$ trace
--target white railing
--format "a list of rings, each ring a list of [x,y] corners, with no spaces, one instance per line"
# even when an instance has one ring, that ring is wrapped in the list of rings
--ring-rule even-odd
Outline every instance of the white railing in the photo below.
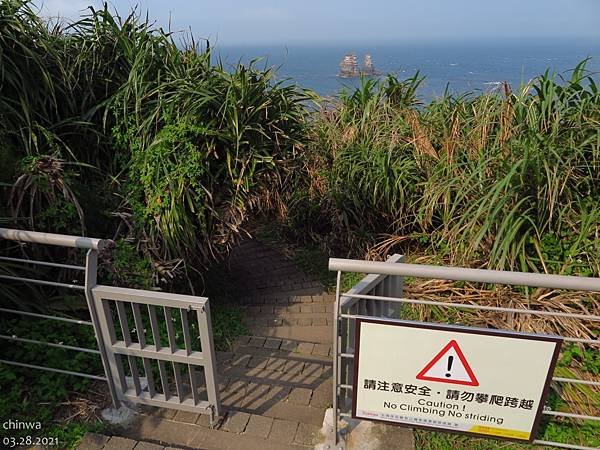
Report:
[[[492,284],[514,285],[595,292],[600,292],[600,279],[596,278],[450,267],[402,263],[401,255],[394,255],[385,262],[364,261],[330,258],[329,269],[337,272],[336,300],[334,309],[333,382],[333,407],[334,415],[333,434],[334,446],[339,444],[338,417],[352,417],[352,395],[347,395],[353,388],[353,371],[355,322],[357,318],[379,317],[392,318],[401,318],[401,305],[418,305],[519,314],[564,318],[600,323],[600,315],[575,313],[527,308],[508,308],[482,305],[406,298],[403,294],[404,277],[411,277],[476,282]],[[342,272],[364,273],[369,274],[346,293],[340,291]],[[548,416],[600,421],[600,417],[548,409],[544,409],[543,414]],[[553,376],[552,381],[556,383],[567,383],[587,385],[595,388],[600,387],[600,381]],[[595,448],[573,444],[535,440],[535,444],[582,450],[599,450]],[[600,347],[600,340],[579,338],[571,336],[561,336],[564,341]]]
[[[25,363],[20,361],[0,359],[0,363],[21,367],[83,377],[107,382],[115,408],[125,401],[191,411],[211,415],[211,423],[220,413],[220,405],[214,348],[208,299],[162,292],[146,291],[97,285],[98,253],[108,249],[114,244],[109,240],[0,228],[0,238],[22,244],[40,244],[87,250],[84,266],[4,256],[0,256],[0,262],[49,267],[84,272],[83,283],[48,280],[1,274],[0,279],[18,285],[22,283],[84,291],[91,320],[76,319],[4,307],[0,307],[0,312],[33,318],[60,321],[76,325],[93,327],[98,348],[92,349],[12,335],[0,334],[0,339],[25,344],[34,344],[100,355],[105,376],[59,369],[43,365]],[[179,348],[174,330],[171,309],[180,314],[184,343],[183,348]],[[160,390],[154,380],[152,364],[157,364],[159,368]],[[170,363],[174,374],[175,386],[171,386],[165,363]],[[163,328],[167,334],[167,343],[160,343],[160,332]],[[181,367],[189,373],[188,381],[184,381],[180,373]],[[111,309],[116,310],[118,327],[113,320]],[[199,379],[198,366],[202,369],[204,382]],[[142,306],[151,315],[145,318]],[[202,350],[194,351],[193,346],[198,344]],[[144,326],[144,319],[149,320],[149,327]],[[140,375],[139,368],[144,369],[144,377]],[[189,325],[196,334],[192,337]],[[140,368],[135,359],[141,359]],[[126,310],[133,311],[133,316],[129,315]],[[117,337],[117,328],[122,339]]]
[[[0,280],[5,280],[10,282],[25,283],[84,291],[91,321],[73,319],[52,315],[35,313],[9,308],[0,308],[2,312],[21,316],[60,321],[86,326],[92,326],[94,330],[98,330],[98,316],[93,304],[91,289],[96,285],[97,277],[98,252],[111,246],[112,241],[92,238],[0,228],[0,239],[23,243],[57,246],[86,250],[85,265],[83,266],[2,256],[0,261],[4,261],[29,265],[59,268],[84,272],[84,280],[82,284],[58,282],[17,276],[0,274]],[[99,380],[106,381],[114,404],[119,407],[119,403],[115,386],[108,374],[106,349],[96,333],[98,349],[91,349],[65,345],[61,343],[27,339],[27,337],[0,335],[0,339],[16,342],[31,343],[69,350],[97,354],[101,357],[104,369],[104,376],[79,372],[62,370],[42,365],[34,365],[12,360],[0,360],[4,364],[71,375]]]

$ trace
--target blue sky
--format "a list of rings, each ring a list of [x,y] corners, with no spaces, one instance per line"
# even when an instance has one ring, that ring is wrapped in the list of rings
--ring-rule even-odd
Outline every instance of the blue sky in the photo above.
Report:
[[[241,45],[274,44],[281,45],[355,43],[394,43],[412,41],[466,40],[471,41],[510,39],[535,39],[552,37],[561,39],[582,38],[600,40],[600,0],[420,0],[416,1],[386,0],[210,0],[115,0],[110,4],[122,14],[127,14],[135,4],[140,4],[140,10],[166,28],[170,21],[172,30],[191,30],[197,38],[207,38],[222,45]],[[46,16],[60,16],[68,19],[75,18],[89,5],[99,6],[103,2],[96,0],[44,0],[41,13]],[[36,4],[42,5],[42,0],[36,0]]]

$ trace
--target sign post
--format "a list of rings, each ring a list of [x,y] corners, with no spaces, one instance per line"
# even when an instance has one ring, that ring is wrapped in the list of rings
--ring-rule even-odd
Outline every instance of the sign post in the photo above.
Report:
[[[358,318],[357,323],[353,394],[353,418],[383,421],[402,425],[532,442],[535,436],[562,341],[560,337],[537,335],[504,331],[393,320],[364,319]]]

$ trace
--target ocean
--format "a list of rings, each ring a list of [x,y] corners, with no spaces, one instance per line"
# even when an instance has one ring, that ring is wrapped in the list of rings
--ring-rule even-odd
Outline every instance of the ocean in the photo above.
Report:
[[[215,50],[227,67],[240,61],[246,63],[259,57],[258,67],[277,67],[277,79],[285,79],[325,96],[336,94],[344,87],[351,88],[358,86],[358,79],[338,78],[339,64],[345,54],[352,52],[357,54],[360,66],[365,54],[370,54],[376,68],[384,74],[391,73],[405,79],[418,71],[427,78],[419,91],[421,98],[426,101],[442,95],[446,89],[455,94],[485,92],[497,86],[499,82],[508,81],[515,89],[548,69],[566,77],[570,76],[569,71],[585,58],[590,57],[587,68],[593,75],[594,79],[598,80],[600,71],[600,42],[589,40],[562,40],[553,42],[522,41],[422,43],[373,45],[269,46],[240,47],[216,46]]]

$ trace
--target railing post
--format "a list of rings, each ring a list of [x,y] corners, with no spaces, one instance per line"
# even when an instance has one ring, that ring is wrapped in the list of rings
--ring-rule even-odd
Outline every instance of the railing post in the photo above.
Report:
[[[86,254],[85,277],[85,295],[92,322],[95,335],[100,353],[104,371],[114,407],[119,409],[120,403],[111,373],[104,341],[101,334],[98,316],[93,298],[92,289],[97,285],[98,251],[93,249],[89,249]]]
[[[341,271],[337,271],[335,304],[333,310],[334,315],[333,326],[333,340],[332,344],[333,362],[333,401],[332,405],[333,413],[333,445],[337,447],[338,441],[338,419],[339,415],[338,404],[338,388],[340,381],[340,365],[338,360],[339,356],[339,325],[340,303],[341,275]]]
[[[199,333],[201,345],[201,350],[203,355],[207,361],[204,372],[208,398],[211,408],[210,420],[213,427],[221,414],[221,408],[219,386],[216,361],[216,354],[213,353],[214,347],[209,301],[206,301],[204,307],[196,310],[199,324]]]
[[[391,280],[391,284],[390,288],[391,292],[388,293],[388,296],[393,297],[400,298],[403,296],[404,282],[404,277],[399,275],[390,275],[388,276]],[[401,314],[402,306],[400,303],[391,302],[390,307],[392,312],[391,317],[400,318]],[[405,256],[401,254],[394,263],[403,263],[405,260]]]

